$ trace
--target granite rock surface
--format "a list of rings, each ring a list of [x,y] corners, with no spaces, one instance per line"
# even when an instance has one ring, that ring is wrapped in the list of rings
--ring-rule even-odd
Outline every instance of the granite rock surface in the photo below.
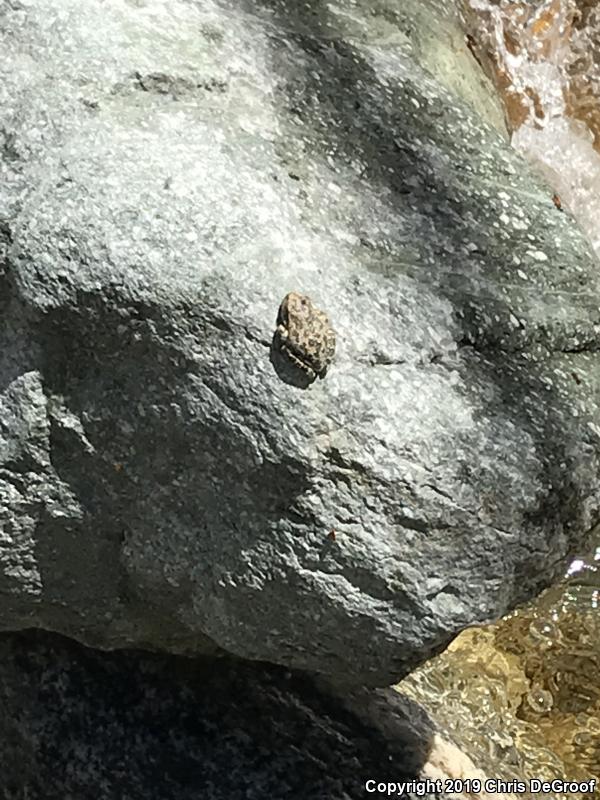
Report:
[[[363,691],[341,703],[335,695],[306,678],[280,668],[225,659],[194,659],[134,652],[101,653],[56,636],[32,632],[0,636],[0,795],[4,799],[93,798],[108,800],[240,800],[272,798],[294,800],[377,800],[387,794],[364,789],[368,780],[370,790],[383,782],[395,783],[394,798],[435,800],[444,796],[437,786],[445,784],[428,757],[437,750],[433,724],[418,706],[390,689]],[[429,772],[436,777],[423,784],[429,792],[411,791],[410,781],[426,780]]]

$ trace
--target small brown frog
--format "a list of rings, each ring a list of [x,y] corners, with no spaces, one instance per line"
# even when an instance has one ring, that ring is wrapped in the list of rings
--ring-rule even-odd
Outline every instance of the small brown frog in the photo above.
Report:
[[[325,313],[313,305],[310,297],[291,291],[285,297],[280,306],[277,317],[277,327],[274,338],[274,344],[279,351],[295,369],[303,372],[308,382],[312,383],[317,377],[324,378],[333,359],[336,343],[336,336]]]

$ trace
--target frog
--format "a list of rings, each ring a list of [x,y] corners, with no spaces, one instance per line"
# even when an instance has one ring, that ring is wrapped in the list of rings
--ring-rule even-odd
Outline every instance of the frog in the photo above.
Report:
[[[317,377],[324,379],[333,360],[336,347],[336,335],[325,312],[316,307],[309,296],[292,290],[285,296],[279,307],[276,322],[277,327],[274,338],[277,349],[296,370],[301,371],[309,382],[313,382]]]

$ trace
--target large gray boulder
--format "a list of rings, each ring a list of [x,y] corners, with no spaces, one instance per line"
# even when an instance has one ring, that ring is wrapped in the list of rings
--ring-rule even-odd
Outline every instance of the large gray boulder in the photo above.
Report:
[[[440,649],[463,627],[496,618],[552,581],[598,519],[598,406],[595,390],[600,323],[598,267],[584,238],[493,126],[478,116],[470,88],[455,96],[427,70],[427,37],[417,31],[442,19],[437,2],[414,17],[417,34],[386,3],[262,2],[130,2],[13,0],[0,4],[0,392],[0,626],[6,630],[40,626],[103,648],[135,646],[198,654],[216,648],[361,684],[386,685]],[[324,378],[301,388],[283,380],[270,361],[277,308],[288,291],[304,293],[327,315],[337,337],[335,359]]]

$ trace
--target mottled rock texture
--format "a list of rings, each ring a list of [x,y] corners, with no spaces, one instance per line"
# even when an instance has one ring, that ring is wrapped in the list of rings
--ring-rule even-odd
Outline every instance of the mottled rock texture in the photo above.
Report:
[[[27,633],[0,636],[0,796],[5,800],[68,798],[109,800],[351,800],[386,797],[365,790],[366,780],[408,782],[433,769],[427,758],[439,748],[432,723],[418,706],[390,689],[361,691],[343,701],[305,678],[276,667],[210,659],[198,660],[125,652],[104,654],[50,635]],[[415,800],[415,792],[394,793],[403,800]],[[444,796],[435,790],[424,795],[426,800]]]
[[[473,94],[454,95],[429,71],[424,41],[442,25],[438,3],[395,11],[398,3],[244,2],[13,0],[0,3],[0,624],[4,630],[34,627],[57,631],[99,648],[146,647],[190,654],[217,648],[359,684],[386,685],[443,647],[464,626],[498,617],[552,581],[599,518],[597,354],[600,342],[599,272],[586,241],[492,125],[477,115]],[[337,332],[336,357],[325,378],[302,390],[280,381],[268,358],[278,305],[289,290],[308,294]]]

